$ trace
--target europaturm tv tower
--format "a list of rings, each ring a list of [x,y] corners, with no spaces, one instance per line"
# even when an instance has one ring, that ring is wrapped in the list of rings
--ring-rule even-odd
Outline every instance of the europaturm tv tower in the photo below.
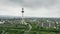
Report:
[[[24,9],[23,7],[21,13],[22,11],[22,24],[24,24],[24,18],[23,20],[24,14]]]

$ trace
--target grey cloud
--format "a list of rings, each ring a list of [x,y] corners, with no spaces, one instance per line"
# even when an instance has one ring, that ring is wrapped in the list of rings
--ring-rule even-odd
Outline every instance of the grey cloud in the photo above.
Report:
[[[32,9],[33,8],[34,10],[31,10],[32,14],[34,13],[35,16],[35,13],[33,11],[35,11],[36,12],[35,9],[37,9],[38,12],[40,11],[40,9],[42,9],[41,12],[40,12],[41,14],[49,16],[50,15],[50,16],[59,16],[60,15],[60,0],[0,0],[0,5],[4,4],[3,5],[5,5],[9,7],[11,6],[13,7],[13,6],[16,6],[16,5],[21,7],[22,6],[22,7],[26,7],[28,11],[28,8],[31,8]],[[8,10],[9,8],[7,8],[6,9],[4,8],[4,9],[0,9],[0,11],[6,11],[6,12],[11,10]],[[42,10],[45,10],[47,8],[47,13],[45,13],[46,11],[42,11]],[[40,16],[36,13],[36,15]],[[42,8],[42,7],[44,7]],[[55,10],[57,10],[55,11]],[[50,12],[50,11],[52,11]],[[3,7],[3,6],[2,7]],[[29,12],[30,13],[30,12]],[[41,12],[42,12],[42,13]],[[43,14],[44,13],[44,14]]]
[[[60,0],[9,0],[11,1],[21,5],[21,6],[26,7],[34,8],[37,7],[35,8],[39,7],[37,8],[42,7],[49,8],[51,6],[60,5]]]
[[[3,1],[3,3],[9,5],[14,5],[12,6],[17,5],[18,5],[29,8],[42,8],[40,7],[48,8],[48,9],[52,7],[53,9],[54,5],[56,7],[60,7],[60,0],[0,0],[1,1]]]

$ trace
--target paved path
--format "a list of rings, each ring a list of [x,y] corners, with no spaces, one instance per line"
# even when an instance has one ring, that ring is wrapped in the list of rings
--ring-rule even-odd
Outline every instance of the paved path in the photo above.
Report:
[[[5,31],[3,29],[2,34],[5,34]]]
[[[32,26],[28,23],[24,22],[25,26],[26,25],[28,24],[29,28],[29,30],[27,30],[23,33],[25,34],[29,34],[27,33],[30,32],[32,28]]]

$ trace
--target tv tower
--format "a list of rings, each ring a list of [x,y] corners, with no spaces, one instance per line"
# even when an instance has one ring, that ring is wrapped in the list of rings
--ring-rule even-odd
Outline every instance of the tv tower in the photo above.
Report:
[[[24,18],[23,20],[24,14],[24,9],[23,7],[21,13],[22,11],[22,24],[24,24]]]

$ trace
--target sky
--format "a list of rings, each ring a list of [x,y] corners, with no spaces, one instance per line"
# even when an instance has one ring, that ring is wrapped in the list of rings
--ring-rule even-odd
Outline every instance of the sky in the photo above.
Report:
[[[22,7],[23,9],[24,7],[24,12],[25,10],[24,15],[24,16],[35,17],[60,17],[60,0],[0,0],[0,15],[4,15],[15,16],[21,16]]]

